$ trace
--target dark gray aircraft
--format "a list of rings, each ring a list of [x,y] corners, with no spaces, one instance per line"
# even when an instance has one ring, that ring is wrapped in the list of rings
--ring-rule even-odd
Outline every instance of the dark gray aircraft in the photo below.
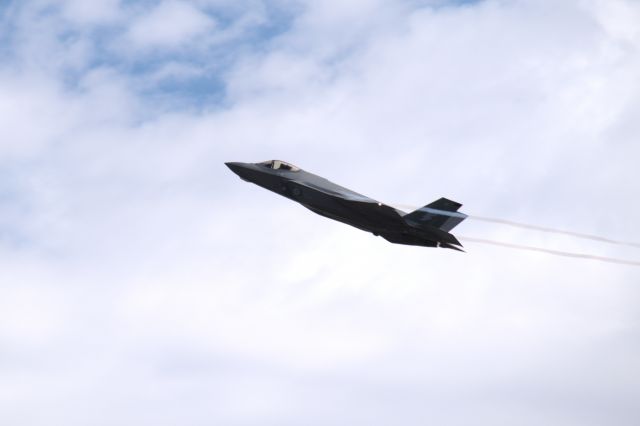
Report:
[[[461,243],[449,232],[468,216],[457,211],[462,205],[443,197],[411,213],[406,213],[333,183],[319,176],[310,173],[283,161],[272,160],[259,163],[226,162],[226,165],[241,178],[284,196],[301,204],[317,214],[342,222],[384,238],[390,242],[399,244],[448,248],[462,251]]]

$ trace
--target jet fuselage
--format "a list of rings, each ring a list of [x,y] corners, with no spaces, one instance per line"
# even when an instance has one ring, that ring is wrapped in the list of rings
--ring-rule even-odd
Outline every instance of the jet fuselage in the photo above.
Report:
[[[273,160],[261,163],[248,163],[230,162],[226,164],[231,170],[244,180],[248,181],[295,201],[317,214],[342,222],[371,233],[382,236],[390,242],[433,247],[440,246],[459,250],[460,243],[451,234],[420,219],[411,220],[406,213],[331,182],[321,177],[281,161]],[[421,213],[432,216],[443,216],[445,220],[461,221],[467,216],[456,212],[428,208],[429,212],[421,211]]]

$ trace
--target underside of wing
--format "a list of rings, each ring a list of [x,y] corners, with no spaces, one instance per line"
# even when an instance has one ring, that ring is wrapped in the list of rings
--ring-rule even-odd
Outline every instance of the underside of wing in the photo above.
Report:
[[[376,223],[376,222],[385,227],[404,227],[405,224],[399,211],[385,204],[373,201],[359,201],[341,198],[335,200],[340,204],[346,207],[355,214],[372,222]]]

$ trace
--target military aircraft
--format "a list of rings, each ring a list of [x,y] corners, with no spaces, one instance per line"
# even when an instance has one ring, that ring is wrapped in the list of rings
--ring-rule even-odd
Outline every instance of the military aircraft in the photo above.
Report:
[[[413,212],[407,213],[362,195],[280,160],[271,160],[258,163],[226,162],[227,166],[242,179],[277,193],[301,204],[310,210],[320,215],[345,223],[383,238],[392,243],[431,247],[442,247],[462,251],[460,242],[449,232],[468,216],[458,211],[462,204],[443,198],[439,199]]]

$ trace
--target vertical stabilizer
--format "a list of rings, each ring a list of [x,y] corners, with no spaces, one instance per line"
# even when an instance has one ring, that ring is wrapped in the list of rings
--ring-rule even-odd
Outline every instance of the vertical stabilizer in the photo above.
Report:
[[[445,198],[441,198],[433,202],[404,216],[405,221],[409,223],[413,222],[417,224],[426,225],[448,232],[468,217],[467,215],[456,211],[463,205],[454,201]]]

